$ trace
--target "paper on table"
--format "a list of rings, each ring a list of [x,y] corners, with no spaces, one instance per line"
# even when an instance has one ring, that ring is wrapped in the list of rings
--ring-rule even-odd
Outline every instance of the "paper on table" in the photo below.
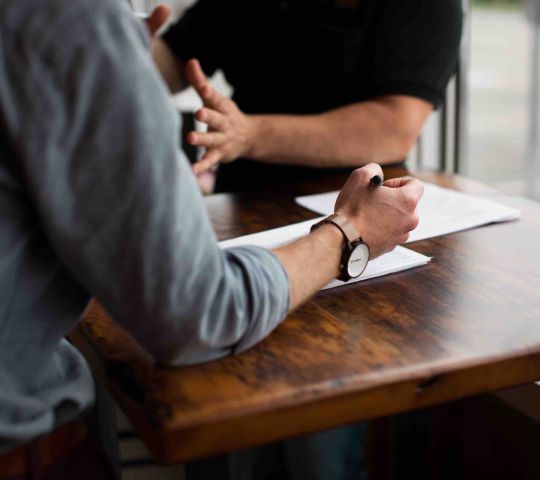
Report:
[[[408,242],[412,242],[456,232],[496,222],[503,222],[518,219],[521,213],[518,209],[507,207],[498,203],[427,183],[424,183],[424,194],[418,206],[417,212],[419,216],[420,222],[418,226],[410,235]],[[297,203],[313,211],[326,215],[333,213],[335,202],[339,192],[329,192],[329,193],[305,196],[296,198]]]
[[[254,245],[270,249],[278,247],[298,239],[308,234],[312,225],[313,225],[325,217],[319,217],[317,218],[289,225],[284,227],[276,228],[223,241],[218,244],[223,248],[228,248],[236,246],[249,245]]]
[[[332,281],[322,288],[323,290],[349,284],[360,281],[378,277],[405,270],[420,266],[429,262],[431,258],[418,253],[403,247],[397,247],[393,251],[383,255],[375,259],[370,261],[361,276],[346,283],[336,279]]]
[[[411,250],[402,247],[398,247],[393,251],[381,256],[369,262],[366,269],[360,277],[345,283],[338,280],[334,280],[325,286],[322,290],[377,277],[423,265],[431,261],[430,257],[425,256]],[[290,242],[308,234],[310,227],[320,219],[318,218],[283,227],[235,238],[230,240],[223,241],[219,244],[221,248],[227,248],[244,245],[254,245],[266,248],[275,248]]]

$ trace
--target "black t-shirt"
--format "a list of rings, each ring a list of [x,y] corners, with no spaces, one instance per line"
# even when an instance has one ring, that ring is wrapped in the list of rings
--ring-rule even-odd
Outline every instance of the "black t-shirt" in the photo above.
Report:
[[[454,71],[457,62],[462,20],[461,0],[200,0],[165,34],[164,39],[180,59],[198,58],[207,74],[211,75],[218,68],[223,70],[228,81],[234,88],[234,100],[245,113],[274,113],[307,114],[320,112],[383,95],[394,94],[410,95],[429,101],[436,107],[442,102],[447,82]],[[256,189],[274,182],[290,181],[319,174],[321,170],[302,167],[277,166],[243,160],[219,167],[217,188],[223,191]]]

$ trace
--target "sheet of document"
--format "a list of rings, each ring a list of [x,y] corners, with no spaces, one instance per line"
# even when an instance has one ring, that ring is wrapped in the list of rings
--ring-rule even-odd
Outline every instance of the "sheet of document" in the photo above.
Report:
[[[369,262],[366,269],[360,277],[349,282],[345,283],[338,280],[334,280],[325,286],[323,290],[389,274],[423,265],[430,262],[431,258],[402,247],[397,247],[395,250],[379,257]],[[273,229],[220,242],[220,248],[227,248],[244,245],[254,245],[266,248],[274,248],[288,243],[308,234],[311,226],[321,219],[314,219],[279,228]]]
[[[496,222],[502,222],[514,220],[520,218],[520,211],[489,200],[473,196],[424,182],[425,191],[417,210],[420,222],[417,228],[411,233],[408,242],[412,242],[456,232]],[[327,215],[332,214],[338,191],[322,194],[305,196],[296,198],[297,203],[320,214]]]

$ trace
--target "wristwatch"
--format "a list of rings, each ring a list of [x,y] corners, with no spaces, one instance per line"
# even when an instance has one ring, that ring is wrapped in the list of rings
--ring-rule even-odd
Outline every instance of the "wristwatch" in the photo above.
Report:
[[[362,241],[359,234],[354,226],[343,216],[339,214],[332,214],[311,227],[311,232],[326,223],[330,223],[336,226],[342,233],[344,237],[344,242],[340,265],[340,274],[337,278],[342,281],[346,282],[361,275],[365,269],[369,261],[370,253],[368,245]]]

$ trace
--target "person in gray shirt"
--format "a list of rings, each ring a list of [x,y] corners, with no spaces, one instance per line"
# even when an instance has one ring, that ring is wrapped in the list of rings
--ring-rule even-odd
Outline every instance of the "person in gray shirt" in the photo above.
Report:
[[[287,314],[338,274],[344,235],[330,222],[297,242],[273,251],[250,246],[223,251],[219,248],[191,169],[177,143],[179,124],[166,87],[152,64],[147,28],[133,16],[125,0],[4,0],[0,1],[0,456],[76,418],[91,406],[94,396],[92,376],[82,356],[63,338],[78,322],[93,296],[160,362],[173,366],[204,362],[244,351],[269,334]],[[368,188],[369,177],[382,173],[379,166],[371,164],[352,173],[336,204],[336,211],[346,218],[369,246],[373,258],[403,242],[417,223],[415,209],[422,192],[421,183],[409,178],[387,181],[382,188]]]

